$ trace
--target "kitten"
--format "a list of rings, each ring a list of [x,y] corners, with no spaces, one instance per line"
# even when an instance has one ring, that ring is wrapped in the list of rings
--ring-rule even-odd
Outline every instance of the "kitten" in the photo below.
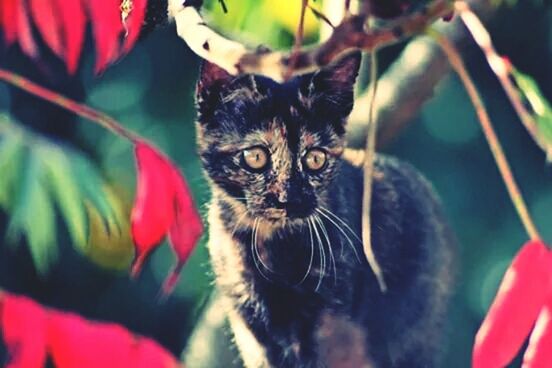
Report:
[[[299,76],[282,84],[261,76],[249,75],[234,77],[215,65],[205,62],[197,87],[199,153],[213,193],[209,214],[209,249],[218,287],[228,301],[228,315],[245,367],[436,367],[441,343],[441,333],[451,280],[452,241],[437,200],[428,182],[410,166],[388,157],[378,156],[376,160],[371,214],[374,252],[382,267],[388,290],[383,294],[363,255],[361,236],[363,170],[343,160],[345,124],[353,106],[353,89],[360,62],[360,53],[352,53],[318,72]]]

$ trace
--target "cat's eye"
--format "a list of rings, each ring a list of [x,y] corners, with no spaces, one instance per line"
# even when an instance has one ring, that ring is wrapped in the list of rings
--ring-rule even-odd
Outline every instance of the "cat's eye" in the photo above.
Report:
[[[266,149],[261,147],[254,147],[243,150],[243,161],[248,168],[254,170],[260,170],[266,167],[268,163],[268,153]]]
[[[313,171],[317,171],[321,170],[326,167],[327,160],[327,156],[326,152],[320,149],[310,149],[305,155],[304,158],[304,163],[309,170]]]

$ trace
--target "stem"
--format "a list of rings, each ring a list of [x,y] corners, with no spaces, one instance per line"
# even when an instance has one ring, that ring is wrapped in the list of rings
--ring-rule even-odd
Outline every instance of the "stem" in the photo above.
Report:
[[[459,76],[473,104],[477,114],[483,131],[510,197],[513,204],[530,239],[533,240],[540,240],[540,236],[530,215],[525,202],[514,177],[503,150],[499,141],[480,95],[474,83],[466,69],[459,53],[447,38],[433,31],[429,31],[442,48],[448,59],[452,67]]]
[[[524,105],[516,88],[513,84],[510,78],[510,68],[503,59],[498,54],[494,48],[489,34],[486,29],[477,16],[464,1],[457,1],[454,6],[459,12],[461,19],[483,52],[491,68],[497,77],[519,118],[535,142],[546,152],[550,150],[539,136],[537,124],[533,117],[527,110]]]
[[[140,138],[133,132],[124,127],[114,119],[107,115],[101,112],[63,96],[53,91],[43,87],[13,72],[0,68],[0,80],[19,88],[35,96],[39,97],[74,113],[93,122],[134,143]]]
[[[292,51],[288,67],[284,80],[288,80],[292,75],[298,60],[299,52],[301,48],[303,42],[304,34],[304,23],[306,12],[308,5],[308,0],[302,0],[300,16],[298,27],[296,32],[294,45]]]
[[[376,49],[371,52],[371,63],[370,67],[371,83],[371,94],[367,132],[364,162],[363,168],[364,174],[363,203],[362,201],[362,236],[364,252],[368,262],[375,275],[382,293],[386,292],[387,288],[384,278],[382,270],[377,260],[373,251],[371,239],[371,205],[373,181],[373,177],[377,128],[376,121],[374,117],[374,109],[377,87],[377,66]]]

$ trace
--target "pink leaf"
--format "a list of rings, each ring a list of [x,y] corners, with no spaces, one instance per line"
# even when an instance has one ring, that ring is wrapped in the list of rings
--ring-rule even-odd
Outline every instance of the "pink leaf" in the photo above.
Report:
[[[10,45],[17,40],[18,28],[18,13],[17,8],[19,4],[19,0],[10,0],[6,1],[0,1],[0,5],[1,9],[0,13],[2,17],[3,31],[4,38],[7,45]]]
[[[137,165],[137,191],[134,205],[131,216],[131,230],[136,249],[136,256],[132,272],[134,276],[140,271],[145,259],[149,254],[165,237],[174,219],[174,195],[175,191],[173,186],[172,171],[170,163],[157,149],[145,142],[138,142],[135,147],[135,154]]]
[[[54,363],[57,368],[68,368],[131,367],[132,349],[135,342],[134,336],[119,325],[113,324],[105,324],[90,322],[76,315],[51,311],[48,321],[48,347]]]
[[[35,24],[46,44],[53,50],[56,55],[61,56],[63,55],[63,48],[61,34],[61,26],[59,16],[59,10],[53,0],[30,0],[30,10]],[[19,0],[19,4],[24,2]]]
[[[0,309],[1,313],[0,324],[4,339],[10,358],[6,368],[40,368],[44,366],[46,359],[46,314],[44,309],[38,304],[27,298],[7,294],[3,294]]]
[[[69,1],[63,0],[51,0],[56,3],[55,7],[59,12],[59,16],[61,20],[63,33],[64,53],[64,58],[68,72],[72,74],[76,71],[80,54],[83,46],[85,33],[86,17],[81,0],[73,0]],[[46,1],[44,0],[36,0],[39,1]]]
[[[96,72],[98,73],[104,70],[106,66],[118,56],[120,39],[123,29],[120,12],[120,0],[87,0],[88,9],[90,14],[90,18],[92,25],[96,48]]]
[[[174,269],[169,275],[164,284],[163,291],[165,295],[170,294],[174,288],[178,280],[181,269],[194,249],[196,244],[203,232],[203,226],[201,218],[194,205],[191,193],[184,179],[177,168],[173,167],[173,179],[175,190],[175,218],[169,232],[169,237],[170,243],[177,257],[177,263]]]
[[[133,0],[133,7],[127,20],[128,33],[124,42],[123,52],[127,53],[134,45],[138,38],[144,21],[146,10],[147,0]]]
[[[38,52],[32,33],[32,28],[30,24],[29,17],[27,13],[27,10],[22,1],[18,1],[17,14],[17,26],[18,40],[21,50],[27,55],[32,58],[36,58],[38,56]]]

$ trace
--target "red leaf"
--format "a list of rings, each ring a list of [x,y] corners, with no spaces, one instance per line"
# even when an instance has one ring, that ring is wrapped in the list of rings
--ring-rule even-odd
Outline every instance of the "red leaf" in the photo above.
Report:
[[[33,38],[32,31],[27,10],[25,6],[22,1],[18,1],[17,12],[17,26],[18,40],[21,50],[27,55],[32,58],[36,58],[38,55],[38,51],[35,43]]]
[[[540,312],[530,338],[528,346],[523,358],[523,363],[522,368],[547,368],[552,367],[552,293],[549,297],[547,302]]]
[[[134,360],[134,364],[130,366],[136,368],[174,368],[178,367],[178,363],[174,357],[153,340],[145,338],[140,338],[137,345],[135,345],[135,349],[133,353]]]
[[[41,306],[29,299],[24,297],[15,296],[8,294],[3,294],[2,299],[1,317],[0,320],[4,339],[10,358],[6,368],[40,368],[44,366],[46,358],[46,315],[45,311]]]
[[[118,55],[119,51],[119,44],[123,29],[120,12],[120,0],[105,0],[101,1],[95,0],[87,0],[86,2],[90,14],[90,18],[92,25],[96,48],[96,72],[98,73],[104,70],[108,63],[112,62]]]
[[[203,225],[200,217],[194,205],[191,193],[184,179],[177,168],[173,167],[173,178],[175,190],[175,218],[169,232],[169,237],[170,243],[177,256],[177,263],[174,269],[169,275],[163,286],[163,293],[166,295],[171,293],[175,286],[178,280],[180,271],[192,252],[203,231]]]
[[[542,241],[532,241],[525,244],[516,256],[505,274],[495,298],[476,336],[472,359],[473,368],[497,368],[506,366],[515,356],[529,333],[533,324],[552,289],[552,254]]]
[[[136,256],[132,271],[133,276],[138,274],[145,259],[149,254],[162,240],[166,235],[174,218],[174,200],[173,173],[170,162],[157,150],[145,142],[138,142],[135,147],[135,154],[138,172],[137,181],[137,193],[131,216],[131,230],[136,249]]]
[[[64,59],[69,73],[73,74],[76,70],[79,58],[83,45],[85,33],[86,17],[81,0],[73,0],[69,1],[63,0],[51,0],[56,3],[55,7],[59,12],[59,16],[61,20],[63,33],[64,53]],[[46,1],[44,0],[35,0],[38,1]]]
[[[133,7],[127,20],[128,33],[124,42],[123,52],[127,52],[133,47],[139,36],[144,20],[146,9],[147,0],[133,0]]]
[[[18,27],[17,12],[18,14],[17,8],[19,4],[20,0],[10,0],[6,1],[0,1],[0,7],[2,7],[1,11],[3,28],[3,33],[6,44],[10,45],[17,40]]]
[[[51,311],[49,316],[48,335],[48,347],[54,363],[57,368],[68,368],[131,367],[132,352],[135,341],[134,336],[119,325],[113,324],[104,324],[89,322],[78,316],[71,314]]]
[[[55,5],[53,0],[30,0],[30,9],[35,24],[46,44],[53,50],[55,54],[61,57],[63,54],[63,48],[61,34],[61,26],[59,18],[59,9]],[[24,2],[19,0],[19,4]]]

